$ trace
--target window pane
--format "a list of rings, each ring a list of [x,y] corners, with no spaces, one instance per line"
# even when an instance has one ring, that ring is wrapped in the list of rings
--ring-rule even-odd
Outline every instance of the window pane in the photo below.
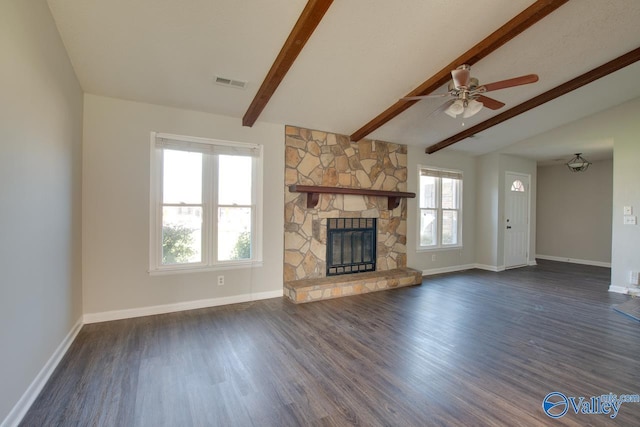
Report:
[[[251,205],[252,158],[245,156],[237,156],[219,155],[219,181],[218,185],[219,197],[219,205]]]
[[[442,209],[458,209],[459,197],[458,188],[459,190],[459,180],[455,179],[447,178],[442,178]]]
[[[163,204],[202,204],[202,154],[165,149],[163,153]]]
[[[525,192],[524,184],[519,180],[514,180],[511,186],[511,191],[518,192]]]
[[[162,232],[162,264],[172,264],[195,263],[202,261],[201,251],[202,243],[202,207],[163,207],[162,220],[163,225]]]
[[[420,208],[437,208],[436,193],[436,183],[438,178],[429,176],[420,176]]]
[[[458,211],[443,211],[442,238],[442,244],[458,244]]]
[[[252,215],[251,208],[220,207],[218,210],[218,260],[222,261],[235,260],[251,259],[251,233]]]
[[[428,209],[422,209],[420,219],[420,246],[431,246],[437,244],[437,218],[436,210]]]

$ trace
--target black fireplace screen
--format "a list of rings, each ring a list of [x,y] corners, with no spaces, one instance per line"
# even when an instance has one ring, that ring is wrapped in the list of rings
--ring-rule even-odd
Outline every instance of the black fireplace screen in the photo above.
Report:
[[[327,276],[355,273],[369,271],[375,271],[376,261],[376,218],[328,218],[327,223]]]

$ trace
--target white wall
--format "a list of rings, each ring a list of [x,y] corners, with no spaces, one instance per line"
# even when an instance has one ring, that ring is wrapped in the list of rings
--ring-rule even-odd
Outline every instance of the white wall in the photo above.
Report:
[[[610,291],[626,292],[629,285],[629,271],[640,271],[640,225],[623,225],[623,206],[633,206],[635,215],[640,216],[640,168],[636,167],[640,155],[640,97],[618,106],[530,138],[527,142],[532,143],[569,138],[588,142],[612,140],[614,149],[613,170],[612,238],[611,248],[612,252],[611,258],[612,274]]]
[[[409,172],[408,179],[408,191],[417,192],[417,170],[419,165],[462,170],[464,174],[463,205],[463,249],[457,249],[417,252],[417,199],[408,199],[408,233],[407,238],[408,266],[422,270],[426,273],[452,270],[474,266],[495,270],[504,270],[504,219],[505,175],[507,171],[531,175],[531,190],[530,212],[531,232],[529,254],[529,263],[535,262],[536,182],[536,165],[534,161],[506,154],[494,153],[478,157],[473,157],[453,151],[441,151],[431,155],[425,154],[422,147],[408,146]]]
[[[499,168],[500,156],[496,153],[477,157],[478,170],[476,181],[477,200],[476,231],[476,262],[481,265],[490,268],[495,268],[499,265],[498,258],[498,246],[499,204],[500,197],[499,186]]]
[[[127,101],[87,94],[85,98],[83,166],[83,265],[84,313],[92,314],[187,302],[282,291],[283,239],[284,126],[258,123],[251,128],[241,126],[240,119],[148,104]],[[150,131],[235,141],[264,144],[264,267],[233,270],[152,276],[147,273],[149,254],[149,207]],[[217,277],[220,273],[225,276],[225,286],[217,286]]]
[[[13,412],[11,420],[7,417],[50,358],[81,318],[81,244],[81,179],[82,93],[45,1],[2,0],[0,8],[0,311],[0,421],[13,422],[20,416]]]
[[[611,282],[612,290],[622,291],[629,286],[629,271],[640,271],[640,225],[623,225],[623,206],[632,206],[634,215],[640,217],[640,169],[637,164],[640,158],[640,98],[624,104],[599,118],[603,123],[607,123],[614,137],[613,211],[612,218],[612,277]]]
[[[613,184],[613,160],[595,161],[585,172],[573,173],[564,164],[543,166],[538,166],[537,217],[537,255],[541,257],[559,258],[571,261],[610,265],[611,259]]]
[[[505,220],[504,216],[505,194],[505,172],[515,172],[530,176],[530,237],[528,263],[535,263],[536,233],[536,163],[531,160],[500,153],[492,153],[477,158],[478,166],[478,173],[476,181],[477,194],[476,249],[476,263],[485,268],[499,271],[504,269],[504,240]]]
[[[424,153],[424,147],[408,146],[408,170],[407,191],[418,193],[418,165],[459,170],[463,171],[463,233],[462,238],[463,248],[417,252],[418,228],[418,198],[408,199],[407,240],[407,255],[408,267],[428,272],[427,270],[442,271],[459,266],[469,266],[475,262],[476,197],[476,188],[475,184],[476,172],[476,163],[475,158],[462,154],[450,151],[442,151],[429,155]],[[434,254],[436,259],[432,259]]]

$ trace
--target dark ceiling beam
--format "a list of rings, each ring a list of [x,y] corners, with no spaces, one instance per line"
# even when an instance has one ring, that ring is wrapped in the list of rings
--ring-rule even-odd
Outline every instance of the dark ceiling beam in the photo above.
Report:
[[[452,70],[463,64],[473,65],[557,9],[569,0],[538,0],[533,4],[490,35],[453,61],[405,96],[409,97],[427,95],[450,81]],[[409,101],[399,100],[365,125],[353,133],[349,138],[353,141],[359,141],[409,108],[419,101]]]
[[[487,120],[426,148],[425,153],[432,154],[455,143],[494,126],[570,92],[632,64],[640,60],[640,47],[639,47],[617,58],[533,98]]]
[[[254,124],[281,82],[330,6],[334,0],[309,0],[269,71],[248,109],[243,117],[242,124],[250,127]]]

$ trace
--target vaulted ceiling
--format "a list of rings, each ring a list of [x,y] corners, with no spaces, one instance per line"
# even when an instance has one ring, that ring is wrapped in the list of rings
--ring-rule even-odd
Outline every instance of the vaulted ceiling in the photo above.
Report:
[[[243,118],[306,5],[306,0],[113,0],[107,1],[47,0],[83,89],[89,93],[227,115]],[[352,0],[333,1],[257,119],[351,135],[535,2],[531,0],[401,0]],[[481,84],[532,73],[540,75],[538,83],[492,92],[491,96],[507,104],[498,112],[483,108],[477,115],[464,120],[429,114],[444,101],[436,98],[420,101],[367,136],[371,138],[420,146],[425,148],[543,93],[640,46],[640,3],[636,0],[571,0],[474,64],[471,71]],[[580,150],[596,158],[610,156],[612,141],[559,141],[552,147],[532,149],[516,142],[640,96],[640,63],[636,63],[447,148],[476,155],[503,149],[541,161]],[[244,89],[215,84],[216,76],[248,82]],[[446,84],[434,92],[446,92]]]

